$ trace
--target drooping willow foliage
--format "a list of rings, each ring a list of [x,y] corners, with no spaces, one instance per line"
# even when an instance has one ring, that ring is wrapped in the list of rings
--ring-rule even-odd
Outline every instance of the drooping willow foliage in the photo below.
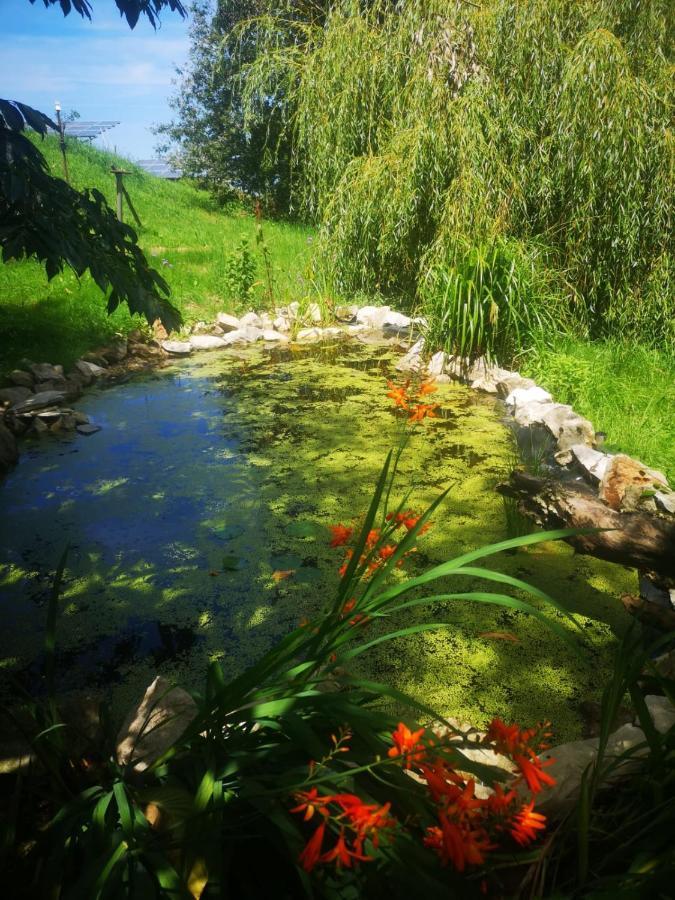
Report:
[[[241,38],[255,26],[258,53],[241,71],[241,90],[249,115],[272,97],[282,97],[292,126],[295,187],[307,213],[321,225],[321,259],[330,283],[342,295],[357,291],[420,296],[434,316],[448,307],[447,285],[477,248],[508,246],[517,258],[531,260],[533,276],[517,298],[569,315],[591,335],[622,333],[656,346],[675,348],[672,239],[673,137],[671,129],[673,12],[670,0],[485,0],[481,3],[440,0],[334,0],[318,18],[302,12],[317,5],[296,0],[266,0],[264,14],[237,26]]]

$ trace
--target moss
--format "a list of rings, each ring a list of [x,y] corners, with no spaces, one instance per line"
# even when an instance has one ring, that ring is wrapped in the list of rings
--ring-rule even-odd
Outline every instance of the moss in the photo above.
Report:
[[[341,556],[327,546],[328,524],[357,518],[365,509],[387,451],[399,438],[401,423],[384,398],[384,379],[392,362],[390,348],[349,346],[207,356],[174,365],[163,375],[88,394],[81,407],[105,428],[93,437],[37,445],[1,488],[6,516],[0,526],[0,542],[11,549],[0,579],[8,622],[4,655],[20,658],[19,668],[35,673],[49,579],[66,539],[72,544],[62,598],[58,640],[63,690],[81,684],[83,669],[89,682],[112,687],[118,709],[141,691],[157,671],[199,688],[208,659],[219,658],[228,676],[242,670],[303,617],[317,613],[336,587]],[[552,719],[565,739],[579,733],[578,702],[597,696],[608,672],[614,632],[621,631],[626,617],[616,598],[626,587],[628,574],[618,567],[574,556],[566,545],[548,544],[490,560],[491,566],[533,582],[581,614],[588,650],[575,653],[534,619],[496,607],[454,602],[408,612],[396,625],[432,620],[443,625],[437,632],[395,641],[361,659],[359,667],[380,680],[390,680],[443,712],[479,724],[497,714],[529,723],[544,716]],[[450,484],[453,488],[405,569],[410,574],[472,548],[505,538],[504,509],[493,488],[512,456],[510,435],[499,420],[496,402],[456,384],[438,390],[443,417],[418,429],[400,465],[400,497],[411,491],[409,505],[421,509]],[[480,636],[487,632],[509,632],[520,642]],[[473,585],[466,580],[437,586],[468,591]],[[279,570],[294,573],[279,581],[272,576]]]

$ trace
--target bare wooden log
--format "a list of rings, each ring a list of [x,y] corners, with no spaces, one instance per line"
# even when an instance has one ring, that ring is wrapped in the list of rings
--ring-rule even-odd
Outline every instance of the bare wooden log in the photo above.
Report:
[[[643,623],[667,632],[675,631],[675,611],[648,601],[640,597],[628,594],[624,594],[620,598],[625,609]]]
[[[568,542],[579,552],[653,573],[669,582],[675,577],[675,521],[642,512],[618,512],[609,508],[588,485],[577,483],[571,484],[538,478],[520,471],[511,473],[510,480],[497,486],[498,493],[517,499],[520,511],[541,526],[547,528],[612,529],[593,532],[568,538]]]

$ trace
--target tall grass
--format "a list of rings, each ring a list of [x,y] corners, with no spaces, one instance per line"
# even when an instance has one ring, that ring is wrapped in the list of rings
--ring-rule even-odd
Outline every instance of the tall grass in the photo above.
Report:
[[[226,277],[228,262],[243,240],[247,241],[259,274],[266,269],[256,245],[256,217],[243,206],[220,207],[189,182],[170,182],[151,176],[124,160],[77,141],[67,141],[70,172],[74,187],[96,187],[114,204],[114,179],[109,170],[114,163],[134,172],[124,180],[143,225],[138,229],[140,245],[171,287],[173,301],[188,324],[200,319],[213,320],[219,310],[239,311],[265,303],[266,288],[260,275],[246,298],[232,296]],[[139,326],[123,308],[107,316],[104,296],[89,276],[79,280],[69,270],[49,282],[41,265],[29,260],[0,265],[0,372],[13,368],[21,357],[69,364],[85,351],[107,340],[112,333]],[[312,291],[310,280],[311,231],[299,224],[265,222],[265,235],[275,287],[275,299],[281,303],[300,298]],[[39,142],[55,174],[62,173],[57,139]]]

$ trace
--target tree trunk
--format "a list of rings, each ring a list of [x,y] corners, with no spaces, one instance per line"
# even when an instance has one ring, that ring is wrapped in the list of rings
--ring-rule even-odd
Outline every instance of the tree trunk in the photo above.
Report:
[[[520,511],[541,526],[547,528],[607,529],[567,538],[568,542],[579,552],[655,574],[669,584],[675,579],[675,521],[642,512],[617,512],[605,505],[590,487],[582,484],[567,484],[538,478],[519,471],[513,471],[508,482],[496,486],[499,493],[517,500]]]

